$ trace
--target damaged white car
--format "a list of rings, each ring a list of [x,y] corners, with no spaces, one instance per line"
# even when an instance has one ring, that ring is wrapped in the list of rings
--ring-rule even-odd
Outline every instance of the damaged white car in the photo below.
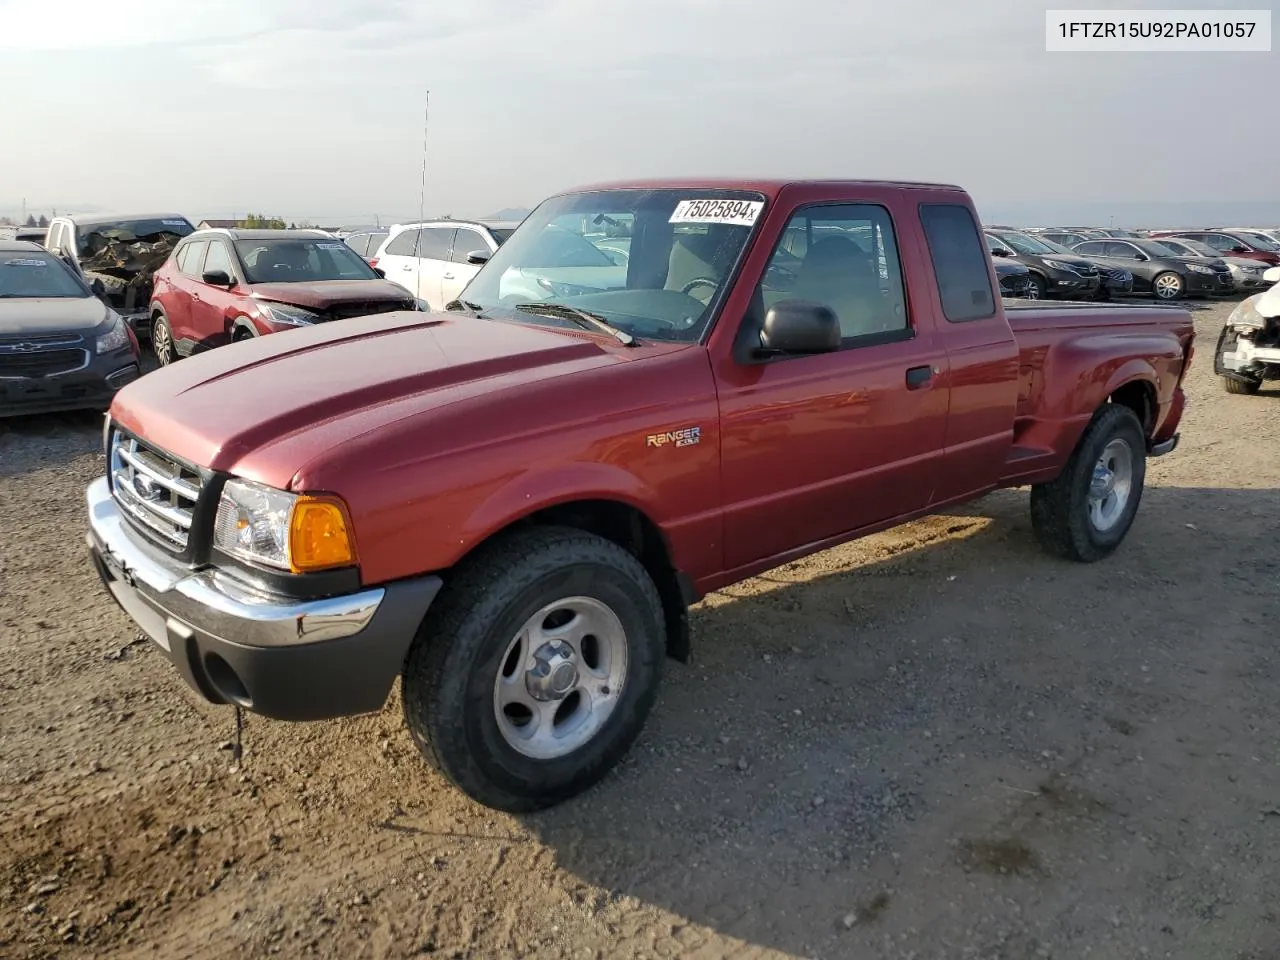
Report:
[[[1263,275],[1263,279],[1272,284],[1270,289],[1243,300],[1227,319],[1217,345],[1214,363],[1215,373],[1222,377],[1226,391],[1235,394],[1256,394],[1265,380],[1280,380],[1280,267],[1270,267]]]

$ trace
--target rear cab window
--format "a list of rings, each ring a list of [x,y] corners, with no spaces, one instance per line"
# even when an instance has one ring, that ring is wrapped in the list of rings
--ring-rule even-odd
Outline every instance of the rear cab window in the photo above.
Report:
[[[996,300],[990,276],[989,258],[972,213],[965,204],[927,203],[920,206],[919,215],[933,267],[945,319],[953,323],[966,322],[990,318],[996,315]]]

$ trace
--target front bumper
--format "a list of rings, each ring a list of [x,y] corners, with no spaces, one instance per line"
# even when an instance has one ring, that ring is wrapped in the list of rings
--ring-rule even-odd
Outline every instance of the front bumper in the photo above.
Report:
[[[324,599],[302,601],[266,594],[214,568],[189,569],[144,543],[131,531],[110,493],[106,477],[94,481],[87,490],[90,529],[86,538],[94,567],[107,590],[144,633],[162,649],[186,682],[210,703],[236,705],[268,717],[285,720],[315,720],[378,711],[384,703],[428,609],[443,584],[439,576],[424,576]]]
[[[1235,293],[1237,288],[1234,281],[1229,273],[1217,274],[1202,274],[1187,270],[1187,292],[1195,294],[1225,295]]]
[[[86,409],[107,410],[117,390],[141,376],[138,361],[130,352],[121,357],[103,357],[94,359],[82,370],[42,377],[0,377],[0,416],[38,414]]]
[[[1046,293],[1048,297],[1087,297],[1097,294],[1102,284],[1100,276],[1082,277],[1076,274],[1056,271],[1049,275]]]

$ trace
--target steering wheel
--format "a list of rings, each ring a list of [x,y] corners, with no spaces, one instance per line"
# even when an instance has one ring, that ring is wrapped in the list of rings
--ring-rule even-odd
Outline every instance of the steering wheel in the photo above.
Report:
[[[712,296],[719,285],[719,281],[712,278],[704,277],[699,277],[688,282],[681,287],[681,292],[692,297],[691,291],[701,286],[706,286],[712,288]],[[704,301],[694,296],[693,299],[699,300],[705,304],[709,301],[710,297]]]

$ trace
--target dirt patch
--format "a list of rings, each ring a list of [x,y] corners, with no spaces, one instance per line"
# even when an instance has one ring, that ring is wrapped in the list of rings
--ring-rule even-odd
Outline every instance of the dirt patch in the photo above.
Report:
[[[1014,491],[789,565],[710,597],[691,612],[694,660],[669,666],[650,726],[618,772],[583,798],[538,816],[512,818],[476,807],[428,772],[403,729],[397,695],[378,716],[296,726],[248,718],[241,768],[231,769],[232,715],[197,701],[102,593],[83,553],[83,487],[103,470],[98,417],[41,417],[0,426],[0,956],[17,959],[132,958],[685,957],[1276,957],[1276,797],[1280,796],[1280,656],[1275,652],[1280,546],[1274,535],[1280,476],[1280,392],[1228,396],[1212,375],[1209,352],[1228,304],[1196,312],[1200,336],[1181,448],[1150,466],[1141,515],[1124,549],[1105,563],[1081,567],[1047,559],[1031,540],[1025,491]]]

